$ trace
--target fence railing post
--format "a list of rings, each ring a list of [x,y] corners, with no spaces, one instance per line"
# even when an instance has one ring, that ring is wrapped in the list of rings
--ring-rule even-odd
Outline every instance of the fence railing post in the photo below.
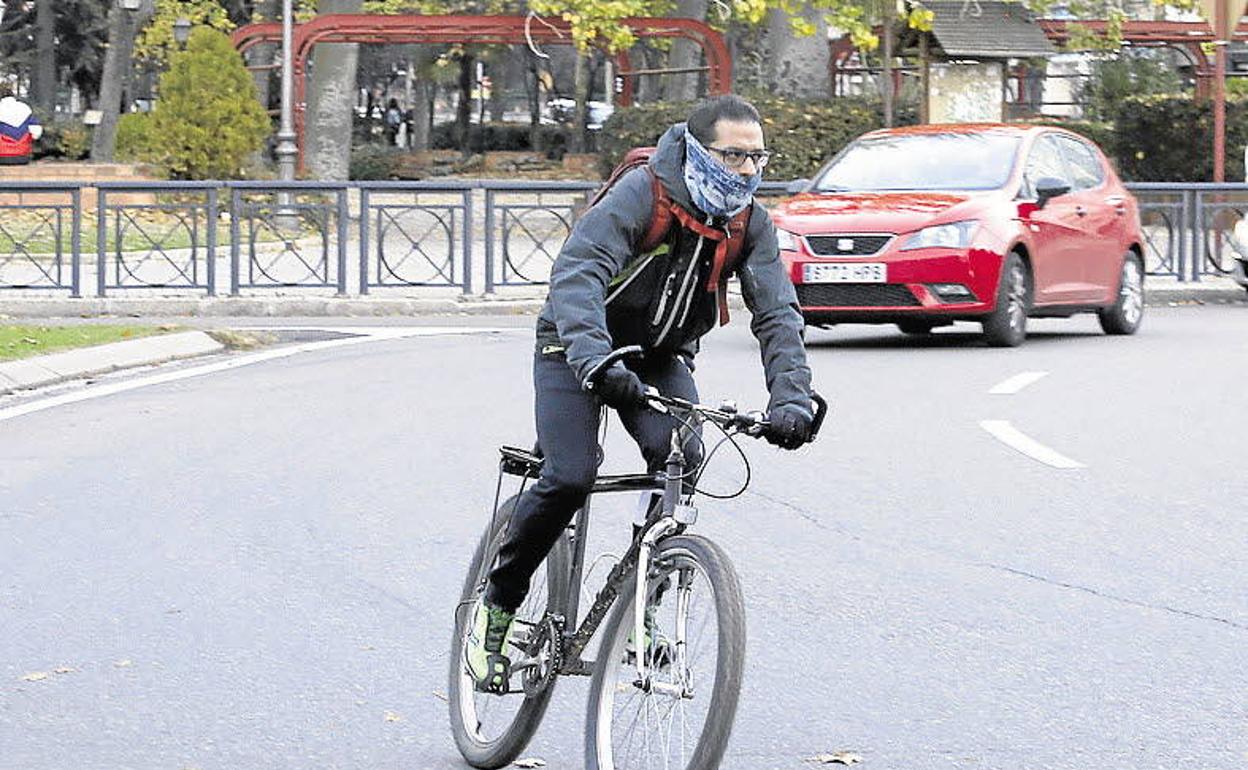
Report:
[[[484,227],[485,247],[484,270],[484,292],[488,295],[494,293],[495,258],[495,197],[493,189],[485,188],[485,214]]]
[[[231,244],[230,249],[230,270],[231,274],[230,287],[230,295],[236,297],[240,295],[240,270],[241,228],[240,220],[241,210],[241,190],[236,187],[229,187],[230,197]]]
[[[1193,215],[1193,229],[1194,233],[1193,242],[1194,248],[1191,261],[1191,280],[1199,283],[1206,255],[1207,236],[1204,218],[1204,204],[1202,191],[1198,189],[1193,191],[1194,198]]]
[[[369,212],[370,200],[369,189],[364,186],[360,186],[359,247],[359,295],[367,295],[369,291],[368,259],[369,255],[369,229],[371,225],[371,220]]]
[[[474,237],[473,194],[475,188],[469,187],[463,190],[464,214],[464,261],[463,294],[468,295],[472,294],[473,278],[473,270],[472,249]],[[488,234],[487,236],[487,254],[488,252]],[[489,280],[487,272],[487,281]]]
[[[347,296],[347,243],[349,232],[349,210],[347,198],[348,188],[344,187],[337,190],[337,296],[342,297]]]
[[[81,203],[81,188],[75,188],[70,191],[73,209],[71,219],[71,298],[81,298],[81,261],[82,257],[81,248],[81,224],[82,220]]]
[[[105,213],[106,203],[106,190],[102,188],[96,188],[97,196],[96,204],[97,214],[97,297],[104,297],[106,293],[107,263],[106,257],[107,249],[106,237],[107,231],[107,225]]]
[[[207,233],[206,274],[207,292],[209,297],[216,297],[216,250],[217,246],[218,206],[217,188],[214,186],[207,189]]]

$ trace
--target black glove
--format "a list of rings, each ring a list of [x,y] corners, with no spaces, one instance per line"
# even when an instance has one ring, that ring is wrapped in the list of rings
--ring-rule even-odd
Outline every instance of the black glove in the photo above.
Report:
[[[606,404],[617,409],[639,405],[644,401],[645,389],[643,384],[636,374],[623,366],[616,364],[599,373],[590,390]]]
[[[788,404],[772,408],[768,415],[769,425],[764,435],[769,443],[790,450],[799,448],[809,441],[813,421],[810,412],[796,405]]]

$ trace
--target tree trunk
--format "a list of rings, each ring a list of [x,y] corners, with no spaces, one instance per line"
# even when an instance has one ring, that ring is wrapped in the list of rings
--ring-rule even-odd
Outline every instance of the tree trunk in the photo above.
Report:
[[[529,75],[526,79],[526,86],[530,116],[530,146],[535,152],[540,150],[541,118],[541,109],[542,101],[541,97],[542,87],[538,59],[531,51],[525,50],[525,55],[529,70]]]
[[[769,61],[768,84],[771,91],[777,95],[797,99],[825,99],[831,96],[830,51],[827,39],[827,25],[821,11],[807,7],[803,15],[805,19],[815,24],[816,34],[804,37],[795,36],[785,13],[775,9],[769,15],[767,41],[772,54]]]
[[[308,79],[304,151],[305,166],[313,178],[326,181],[346,180],[349,174],[352,134],[356,96],[358,44],[321,44],[314,47]],[[319,14],[342,13],[360,13],[363,0],[320,0],[317,7]]]
[[[249,66],[272,65],[281,48],[278,44],[268,43],[260,43],[248,50],[247,62]],[[264,69],[252,71],[259,103],[267,110],[271,108],[270,86],[273,74],[277,70]],[[259,0],[254,7],[257,20],[272,21],[281,21],[280,0]]]
[[[893,77],[893,49],[892,38],[893,20],[891,15],[886,11],[882,23],[882,84],[883,118],[885,127],[892,127],[894,123],[894,111],[895,97]]]
[[[128,80],[126,72],[131,65],[135,34],[150,18],[154,12],[153,0],[144,0],[140,11],[128,11],[121,8],[119,3],[114,3],[109,10],[108,41],[102,73],[101,87],[98,108],[102,113],[101,123],[96,126],[92,140],[91,159],[96,162],[112,162],[115,152],[117,123],[124,106],[122,102],[124,83]]]
[[[455,139],[463,157],[466,158],[471,155],[470,141],[469,143],[472,103],[472,84],[475,67],[475,57],[465,53],[460,60],[460,70],[458,84],[458,99],[456,115]]]
[[[54,48],[55,11],[52,0],[36,0],[36,55],[32,73],[31,104],[36,108],[44,112],[47,118],[51,117],[55,107],[57,83],[56,54]]]
[[[570,129],[568,150],[573,153],[583,153],[585,149],[585,131],[587,111],[588,72],[586,57],[578,54],[575,59],[574,72],[574,92],[575,106],[573,124]]]
[[[675,73],[668,75],[667,101],[691,101],[698,98],[701,73],[692,72],[688,73]],[[678,38],[673,41],[669,62],[671,68],[686,68],[699,67],[704,65],[702,49],[696,42],[683,38]],[[693,19],[697,21],[705,21],[708,4],[707,0],[678,0],[674,15],[676,17]]]
[[[424,78],[414,81],[413,86],[412,118],[411,129],[412,135],[410,139],[412,149],[419,151],[429,149],[430,141],[430,122],[432,95],[431,82]]]

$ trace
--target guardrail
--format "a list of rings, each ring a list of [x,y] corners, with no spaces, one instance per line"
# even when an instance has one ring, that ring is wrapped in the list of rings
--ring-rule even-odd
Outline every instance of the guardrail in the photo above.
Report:
[[[339,295],[435,287],[471,295],[479,285],[487,295],[507,287],[543,285],[548,281],[550,268],[577,215],[597,188],[597,183],[473,180],[428,182],[115,182],[88,184],[37,182],[0,184],[0,291],[63,292],[81,298],[85,286],[93,286],[97,296],[140,290],[219,295],[223,273],[231,296],[258,291],[331,291]],[[1231,271],[1233,229],[1248,209],[1248,184],[1184,184],[1142,183],[1128,185],[1140,201],[1147,273],[1192,281]],[[759,195],[765,203],[784,197],[787,182],[765,182]],[[94,231],[93,249],[84,249],[83,232]],[[84,205],[94,191],[94,207]]]

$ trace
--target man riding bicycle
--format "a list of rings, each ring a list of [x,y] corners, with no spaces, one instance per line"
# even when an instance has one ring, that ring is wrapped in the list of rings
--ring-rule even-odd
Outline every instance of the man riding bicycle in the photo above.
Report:
[[[760,348],[769,395],[767,440],[786,449],[797,449],[809,440],[813,416],[810,369],[807,365],[795,292],[780,261],[775,229],[767,213],[753,198],[768,158],[759,113],[749,102],[729,94],[698,104],[685,123],[674,125],[664,134],[646,166],[627,171],[576,224],[552,267],[549,296],[537,320],[534,378],[537,439],[544,457],[539,479],[519,498],[483,597],[472,609],[464,660],[479,690],[499,693],[506,690],[510,664],[504,647],[516,612],[528,592],[530,579],[589,493],[598,471],[599,402],[617,409],[623,425],[638,444],[651,474],[664,468],[673,419],[646,406],[644,396],[647,384],[670,396],[698,401],[692,374],[699,338],[728,317],[724,285],[731,273],[738,276]],[[613,347],[642,345],[642,357],[594,372]],[[657,211],[672,222],[656,247],[648,243]],[[691,468],[698,465],[701,445],[691,436],[684,449]]]

